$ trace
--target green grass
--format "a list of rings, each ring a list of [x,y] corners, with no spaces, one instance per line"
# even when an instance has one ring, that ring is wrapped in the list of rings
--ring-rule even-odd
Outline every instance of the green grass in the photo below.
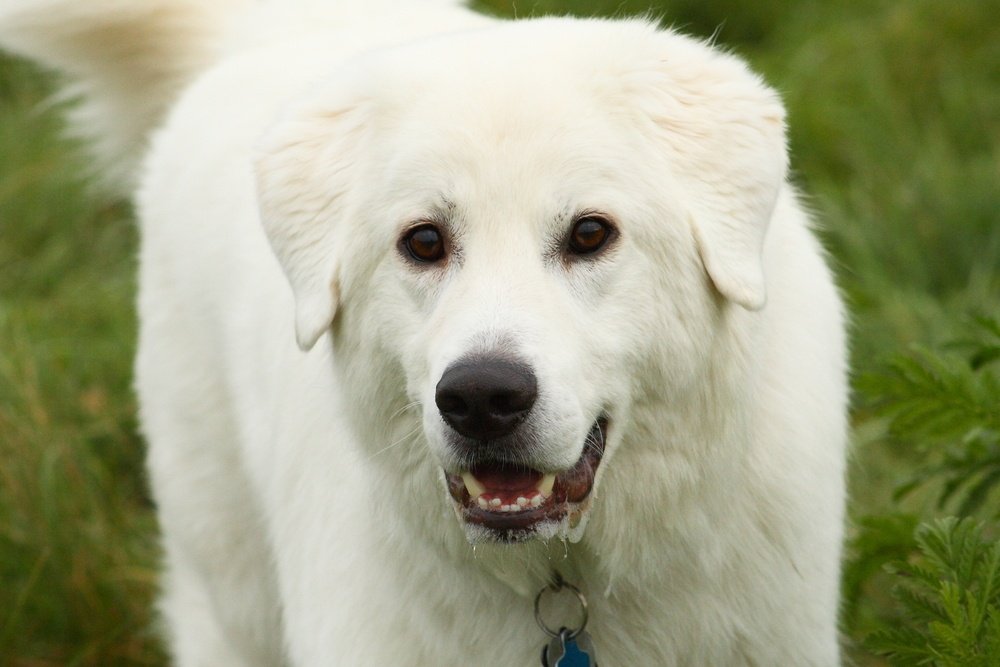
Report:
[[[74,146],[60,138],[59,110],[46,103],[50,81],[25,63],[0,59],[0,666],[163,664],[163,654],[151,629],[157,553],[154,521],[145,486],[129,376],[136,328],[133,314],[136,235],[127,205],[105,203],[88,185],[86,163]],[[616,15],[651,11],[689,32],[714,39],[748,58],[783,93],[788,107],[795,179],[809,195],[853,312],[852,344],[855,369],[864,373],[889,353],[916,341],[933,345],[961,334],[967,313],[1000,311],[1000,20],[997,0],[812,0],[793,3],[684,0],[661,4],[628,0],[576,2],[541,0],[516,6],[519,17],[547,12]],[[892,488],[921,462],[914,451],[882,442],[883,422],[859,399],[854,414],[858,446],[851,466],[854,515],[880,513],[891,505]],[[890,603],[880,589],[868,587],[847,621],[851,657],[859,664],[882,664],[853,645]],[[906,508],[929,515],[935,511],[926,497],[910,497]],[[512,15],[510,1],[479,2],[488,11]]]
[[[43,108],[49,88],[36,71],[8,60],[0,62],[0,432],[0,665],[72,665],[159,664],[162,655],[150,635],[150,599],[155,583],[154,523],[142,476],[142,443],[136,433],[134,400],[130,388],[130,370],[135,331],[133,311],[135,230],[126,206],[101,204],[87,187],[85,163],[69,144],[59,139],[60,125],[55,110]]]

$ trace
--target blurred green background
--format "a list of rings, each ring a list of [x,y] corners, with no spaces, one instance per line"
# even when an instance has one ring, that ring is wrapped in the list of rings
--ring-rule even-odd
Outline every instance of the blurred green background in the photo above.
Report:
[[[76,146],[62,138],[58,108],[50,103],[51,79],[23,62],[0,58],[0,666],[164,665],[151,609],[157,554],[154,517],[145,486],[130,375],[135,333],[134,315],[136,235],[127,203],[106,203],[87,183],[88,164]],[[523,17],[548,13],[619,16],[651,12],[666,24],[709,39],[747,58],[783,95],[788,107],[794,179],[808,195],[853,314],[852,349],[854,367],[862,374],[891,352],[916,341],[933,345],[960,334],[969,313],[997,313],[1000,294],[1000,0],[803,0],[798,2],[725,0],[528,2],[492,0],[478,3],[480,10]],[[858,399],[853,412],[856,434],[852,470],[852,515],[877,513],[890,506],[893,486],[921,462],[914,452],[882,443],[883,423]],[[843,624],[847,654],[856,665],[883,664],[858,647],[868,619],[887,603],[878,590],[870,590]],[[917,496],[910,510],[930,513]]]

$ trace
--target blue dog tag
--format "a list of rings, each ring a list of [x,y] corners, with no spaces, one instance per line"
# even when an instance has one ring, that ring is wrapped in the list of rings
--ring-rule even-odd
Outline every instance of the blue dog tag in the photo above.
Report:
[[[559,632],[559,636],[555,638],[543,649],[542,662],[543,667],[597,667],[596,658],[592,643],[586,632],[582,631],[578,632],[575,637],[570,638],[571,632],[563,627]]]

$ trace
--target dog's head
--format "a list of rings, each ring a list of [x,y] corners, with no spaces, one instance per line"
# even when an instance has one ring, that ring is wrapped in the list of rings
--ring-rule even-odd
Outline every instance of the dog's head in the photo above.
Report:
[[[267,136],[256,164],[264,228],[295,293],[298,343],[308,349],[332,324],[336,358],[346,388],[368,423],[395,419],[406,406],[419,406],[422,432],[470,538],[512,540],[559,533],[578,540],[592,496],[611,460],[634,440],[658,436],[634,420],[637,406],[669,402],[701,387],[721,311],[728,308],[761,309],[766,299],[761,257],[764,236],[786,169],[782,107],[776,96],[736,59],[695,41],[637,21],[620,22],[545,19],[428,40],[359,60],[290,108]],[[386,432],[362,422],[360,434]],[[372,447],[385,446],[384,439],[370,437]]]

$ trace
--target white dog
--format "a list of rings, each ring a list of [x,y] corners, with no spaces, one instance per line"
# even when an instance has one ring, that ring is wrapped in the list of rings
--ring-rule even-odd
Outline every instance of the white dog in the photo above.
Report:
[[[536,624],[532,601],[557,572],[589,601],[588,631],[602,666],[836,665],[838,580],[844,497],[845,361],[841,303],[806,216],[787,182],[783,108],[777,96],[732,55],[643,21],[548,19],[508,22],[485,18],[446,0],[283,0],[0,0],[0,35],[5,46],[70,74],[83,98],[73,123],[92,138],[116,182],[134,188],[142,230],[138,391],[165,551],[162,605],[175,662],[181,666],[537,665],[548,638]],[[554,593],[543,602],[542,619],[551,628],[580,626],[576,597]]]

